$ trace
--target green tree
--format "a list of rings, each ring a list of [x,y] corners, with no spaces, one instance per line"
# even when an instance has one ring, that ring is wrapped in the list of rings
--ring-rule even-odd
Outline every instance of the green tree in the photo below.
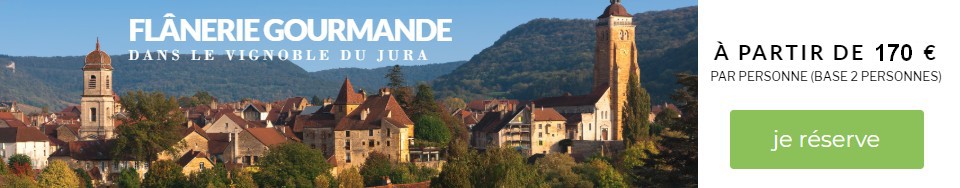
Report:
[[[466,108],[466,104],[464,100],[460,98],[454,97],[447,97],[442,100],[442,103],[445,108],[446,107],[447,112],[453,112],[458,109]]]
[[[331,178],[331,177],[320,175],[321,176],[317,176],[314,180],[314,187],[317,188],[325,188],[332,187]]]
[[[598,187],[615,188],[623,188],[628,187],[621,174],[608,163],[603,160],[591,160],[587,163],[578,165],[578,166],[575,170],[579,173],[584,174],[589,180],[593,181],[593,184]]]
[[[316,95],[314,95],[311,100],[311,104],[315,106],[319,106],[323,104],[323,102],[321,98]]]
[[[337,180],[341,188],[364,188],[364,180],[362,176],[356,168],[348,168],[339,173]]]
[[[682,115],[679,121],[675,121],[671,124],[664,125],[665,130],[660,133],[659,146],[666,149],[657,154],[653,154],[646,162],[644,168],[635,168],[632,172],[634,177],[644,177],[634,179],[636,185],[652,187],[698,187],[697,175],[698,171],[697,153],[698,147],[697,143],[698,125],[698,97],[697,76],[684,73],[677,74],[678,81],[683,87],[671,96],[677,103]]]
[[[79,187],[80,181],[74,172],[69,167],[64,161],[60,160],[53,160],[39,175],[38,180],[38,184],[42,187],[51,187],[55,188],[64,187]]]
[[[33,170],[31,162],[32,161],[30,157],[24,154],[15,154],[10,156],[8,160],[8,165],[10,170],[12,170],[13,174],[21,176],[33,176]]]
[[[78,168],[73,170],[79,179],[81,183],[80,187],[87,188],[93,188],[93,184],[92,179],[86,171],[85,172],[82,168]]]
[[[389,159],[387,155],[377,152],[371,152],[368,156],[365,162],[361,167],[359,171],[364,180],[364,186],[374,186],[385,185],[385,178],[389,177],[392,182],[402,182],[410,175],[399,171],[396,167],[397,165]]]
[[[251,174],[252,173],[242,171],[240,170],[233,170],[235,171],[230,171],[230,178],[232,182],[229,183],[237,188],[257,188],[258,186]]]
[[[192,173],[188,176],[188,180],[187,184],[191,187],[199,188],[212,187],[228,187],[227,176],[225,167],[221,164],[217,164],[212,168],[203,170],[198,172]]]
[[[3,162],[1,157],[0,159],[0,176],[9,174],[10,172],[10,168],[9,170],[8,164],[4,163]]]
[[[392,91],[392,94],[395,98],[400,106],[405,109],[408,109],[410,104],[409,105],[410,88],[405,85],[405,80],[404,75],[399,65],[394,65],[390,70],[384,77],[388,79],[389,81],[387,85]]]
[[[166,97],[162,92],[155,92],[149,93],[141,91],[129,92],[121,98],[121,102],[127,112],[121,119],[121,125],[116,127],[116,145],[113,149],[114,159],[124,159],[128,158],[138,161],[156,161],[161,152],[177,153],[177,149],[179,145],[180,137],[179,133],[185,120],[175,98],[171,97]]]
[[[540,175],[544,178],[546,183],[551,187],[593,187],[593,185],[590,181],[586,180],[574,172],[573,168],[577,164],[570,155],[559,153],[552,153],[546,155],[535,162],[534,165]]]
[[[13,174],[6,175],[0,176],[0,187],[24,188],[38,188],[39,186],[35,180],[30,176],[19,175]]]
[[[650,124],[648,119],[650,111],[650,96],[644,88],[640,86],[638,75],[631,73],[629,77],[626,100],[627,105],[625,107],[623,111],[623,121],[622,121],[624,129],[623,133],[625,142],[628,145],[636,144],[642,140],[649,138],[650,130]]]
[[[167,160],[162,160],[153,163],[150,167],[143,180],[142,185],[144,187],[151,188],[155,187],[159,188],[166,187],[184,187],[186,184],[186,178],[183,174],[182,167],[175,163],[171,161]]]
[[[434,115],[425,115],[418,118],[415,123],[416,127],[414,130],[414,137],[417,139],[424,140],[436,143],[446,143],[450,140],[451,134],[449,130],[439,118]]]
[[[315,178],[320,175],[328,173],[331,167],[326,161],[321,150],[312,149],[302,143],[296,142],[288,142],[277,146],[273,148],[263,157],[259,163],[260,169],[259,173],[254,174],[254,178],[259,185],[263,187],[280,187],[284,186],[291,187],[311,187]]]
[[[141,186],[139,174],[137,172],[134,168],[126,168],[122,170],[121,170],[119,178],[117,181],[117,185],[122,188],[137,188]]]
[[[442,112],[435,100],[432,90],[429,85],[423,84],[419,84],[417,87],[417,92],[412,102],[410,111],[412,112],[412,118],[416,119],[422,116],[429,115],[439,115],[438,113]]]
[[[479,155],[477,162],[478,166],[472,173],[474,187],[541,187],[543,182],[531,165],[527,165],[524,157],[517,151],[511,148],[498,148],[494,147],[487,150],[487,151]]]
[[[431,187],[453,187],[468,188],[472,187],[471,174],[474,167],[473,164],[477,154],[469,148],[466,140],[454,139],[450,142],[448,149],[447,162],[438,176],[431,183]]]

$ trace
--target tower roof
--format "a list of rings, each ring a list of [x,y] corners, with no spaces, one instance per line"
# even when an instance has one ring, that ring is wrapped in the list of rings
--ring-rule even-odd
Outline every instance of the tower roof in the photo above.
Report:
[[[363,103],[363,94],[357,93],[354,91],[353,87],[348,78],[344,78],[346,79],[341,87],[338,95],[335,102],[332,104],[337,105],[358,105]]]
[[[100,50],[99,38],[97,39],[96,46],[95,50],[91,52],[86,56],[83,69],[112,69],[111,60],[110,56],[104,52]]]
[[[611,5],[607,6],[602,15],[598,16],[598,18],[605,18],[613,16],[633,17],[632,16],[622,5],[621,6],[620,0],[611,0]]]

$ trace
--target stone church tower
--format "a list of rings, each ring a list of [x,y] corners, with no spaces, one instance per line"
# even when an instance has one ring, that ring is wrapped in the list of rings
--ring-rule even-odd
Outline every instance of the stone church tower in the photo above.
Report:
[[[610,101],[611,107],[609,117],[610,115],[613,127],[613,137],[611,140],[622,140],[622,110],[626,105],[626,93],[630,74],[636,74],[639,78],[639,68],[637,62],[637,49],[635,39],[635,26],[632,22],[633,16],[627,12],[620,2],[620,0],[610,0],[611,3],[599,17],[595,27],[596,31],[596,40],[594,74],[594,90],[606,90],[609,86],[610,92]]]
[[[114,137],[115,122],[114,117],[118,109],[117,101],[115,99],[115,95],[112,89],[111,80],[113,68],[111,64],[111,58],[104,52],[100,50],[99,39],[96,44],[96,49],[86,56],[83,68],[83,92],[80,107],[80,120],[81,126],[79,132],[81,140],[109,139]]]

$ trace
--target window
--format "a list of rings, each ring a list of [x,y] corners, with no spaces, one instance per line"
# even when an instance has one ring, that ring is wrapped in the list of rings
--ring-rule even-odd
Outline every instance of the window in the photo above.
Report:
[[[350,131],[345,131],[345,137],[350,137]]]
[[[369,135],[367,136],[373,136],[374,134],[374,130],[372,129],[369,130]]]
[[[386,146],[390,147],[389,146],[391,145],[390,142],[391,141],[386,141]]]
[[[541,146],[543,145],[543,141],[541,139],[539,142],[540,147]]]
[[[538,133],[538,138],[542,138],[543,137],[543,133],[541,132]]]
[[[205,166],[204,162],[200,162],[199,165],[199,170],[202,171],[205,167],[203,166]]]
[[[242,159],[242,164],[249,165],[251,164],[251,156],[243,156]]]
[[[387,128],[389,129],[386,129],[387,137],[389,137],[391,133],[391,129]]]
[[[108,90],[110,87],[110,77],[108,76],[106,77],[106,81],[105,85]]]
[[[345,142],[345,148],[346,150],[350,150],[350,142],[351,141],[347,140]]]
[[[351,153],[349,152],[347,152],[345,156],[346,156],[346,159],[345,159],[347,163],[350,163],[351,161]]]
[[[374,141],[375,140],[371,139],[367,142],[370,143],[367,145],[371,148],[374,147]]]
[[[546,129],[545,133],[546,131],[549,135],[550,132],[550,129],[551,125],[549,124],[547,124]]]
[[[97,112],[96,108],[91,108],[90,111],[90,117],[91,121],[96,122],[97,120]]]
[[[91,76],[88,82],[88,89],[95,89],[96,87],[96,76],[92,75]]]

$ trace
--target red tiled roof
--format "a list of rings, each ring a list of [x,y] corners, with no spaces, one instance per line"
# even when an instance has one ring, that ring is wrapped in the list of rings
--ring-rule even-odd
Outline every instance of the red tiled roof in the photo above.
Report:
[[[32,142],[49,141],[48,137],[39,130],[31,127],[22,126],[20,127],[10,127],[0,128],[0,142],[4,143],[27,142]]]
[[[111,60],[110,56],[104,52],[100,50],[99,40],[97,41],[95,50],[90,52],[86,57],[83,69],[112,69]]]
[[[191,161],[196,158],[208,158],[207,154],[203,152],[199,151],[194,151],[192,150],[187,152],[176,162],[181,166],[186,166]]]
[[[287,141],[287,137],[283,135],[277,130],[273,128],[247,128],[245,130],[262,143],[267,146],[272,146],[283,143]]]
[[[588,94],[584,95],[580,95],[574,96],[567,94],[562,96],[548,97],[537,99],[532,102],[538,107],[542,106],[543,107],[573,106],[580,106],[595,105],[608,90],[609,86],[605,84],[599,87],[603,89],[596,90]]]
[[[366,130],[380,127],[381,120],[390,119],[387,121],[399,127],[404,127],[413,123],[399,105],[392,95],[376,95],[370,97],[360,105],[352,112],[348,115],[342,118],[336,125],[335,130]],[[369,110],[369,113],[365,119],[361,120],[361,115],[365,110]],[[386,118],[389,114],[390,118]]]
[[[203,129],[198,126],[194,124],[192,124],[192,125],[182,131],[181,136],[181,137],[185,137],[189,135],[191,133],[195,132],[201,136],[205,138],[209,139],[208,135],[207,134]]]
[[[224,152],[226,148],[229,143],[229,134],[231,133],[208,133],[208,149],[211,154],[221,154]]]
[[[340,89],[339,93],[333,105],[354,105],[363,103],[364,98],[363,94],[355,92],[353,87],[348,78],[344,82]]]
[[[566,118],[564,117],[555,110],[552,108],[546,108],[540,107],[532,110],[533,114],[533,120],[536,121],[566,121]]]
[[[598,18],[604,18],[612,16],[616,16],[633,17],[626,10],[619,2],[611,2],[611,3],[604,11],[602,15],[598,16]]]
[[[314,128],[331,127],[335,127],[336,123],[335,118],[333,114],[319,112],[311,115],[302,115],[296,116],[296,120],[294,121],[293,132],[302,132],[304,128]]]
[[[512,110],[511,106],[515,106],[521,103],[517,100],[511,99],[491,99],[489,100],[476,100],[472,101],[467,104],[466,103],[466,108],[471,110],[474,111],[487,111],[494,107],[498,105],[511,105],[507,107],[508,109]]]

